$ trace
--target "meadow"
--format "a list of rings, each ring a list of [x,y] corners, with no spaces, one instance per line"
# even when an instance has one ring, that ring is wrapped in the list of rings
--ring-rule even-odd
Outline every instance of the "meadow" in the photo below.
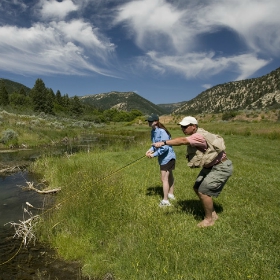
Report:
[[[200,125],[207,130],[221,134],[226,142],[228,157],[233,161],[234,172],[221,194],[214,202],[219,217],[214,226],[202,229],[197,227],[197,223],[203,219],[203,211],[199,201],[192,189],[198,170],[187,168],[185,156],[186,146],[174,147],[177,157],[176,168],[174,172],[176,200],[171,207],[161,208],[158,205],[162,197],[162,190],[157,159],[149,159],[144,156],[150,145],[149,136],[149,128],[145,125],[128,126],[114,125],[106,127],[107,133],[118,134],[126,134],[134,132],[142,137],[134,138],[128,146],[119,142],[104,149],[95,148],[86,153],[79,153],[61,157],[44,157],[33,163],[30,169],[39,174],[50,189],[59,187],[63,190],[56,195],[55,206],[41,214],[42,219],[36,231],[40,240],[46,242],[56,249],[59,256],[70,261],[79,261],[83,267],[83,274],[91,279],[146,279],[150,280],[165,279],[209,280],[224,279],[265,279],[272,280],[280,278],[280,249],[279,242],[280,206],[279,197],[280,167],[279,162],[280,138],[279,123],[263,122],[256,123],[238,122],[205,122]],[[177,125],[169,125],[173,137],[183,136]]]

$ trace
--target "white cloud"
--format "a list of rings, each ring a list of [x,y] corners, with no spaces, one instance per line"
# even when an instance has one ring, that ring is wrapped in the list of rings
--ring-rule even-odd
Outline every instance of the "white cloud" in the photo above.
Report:
[[[279,28],[280,22],[279,14],[280,10],[278,0],[269,0],[265,1],[253,0],[209,0],[195,4],[189,1],[185,1],[184,6],[176,7],[175,3],[183,3],[179,1],[173,1],[174,6],[170,4],[165,0],[144,0],[142,1],[131,1],[121,6],[115,20],[116,24],[123,22],[127,22],[127,26],[130,30],[129,32],[135,36],[137,45],[145,49],[148,44],[151,45],[152,36],[164,35],[163,39],[168,39],[173,45],[174,49],[188,51],[192,46],[193,50],[199,43],[198,37],[206,33],[216,32],[221,28],[225,27],[232,30],[242,37],[245,43],[254,50],[259,51],[261,46],[271,50],[271,44],[276,52],[280,52],[279,40],[280,36]],[[154,47],[160,49],[164,45],[154,43]],[[158,39],[158,37],[154,37],[154,41]]]
[[[50,26],[38,23],[30,28],[19,28],[11,26],[6,26],[0,27],[0,50],[1,48],[0,65],[1,69],[16,73],[31,73],[36,74],[40,73],[51,74],[57,73],[62,74],[66,74],[85,75],[88,71],[106,75],[110,73],[99,66],[101,61],[103,65],[112,49],[106,49],[102,43],[95,36],[93,32],[87,25],[82,22],[77,24],[76,31],[80,28],[80,38],[71,41],[65,30],[59,30],[57,25]],[[88,60],[87,55],[91,54],[91,60]],[[88,42],[91,42],[90,49]],[[87,31],[83,32],[84,27]]]
[[[272,51],[279,54],[280,52],[280,47],[279,42],[280,34],[279,30],[280,20],[279,13],[280,11],[279,0],[273,0],[262,1],[256,0],[232,0],[228,1],[218,0],[219,1],[210,0],[207,5],[197,11],[197,20],[200,26],[207,26],[211,29],[219,27],[226,27],[235,31],[238,35],[242,37],[245,43],[253,50],[257,52]]]
[[[184,29],[183,18],[185,12],[177,10],[175,7],[163,0],[145,0],[141,1],[132,1],[120,7],[119,12],[115,20],[115,24],[123,22],[128,22],[129,33],[135,35],[136,43],[140,48],[148,48],[152,46],[155,48],[161,48],[169,44],[171,46],[178,50],[180,50],[186,42],[187,38],[189,37],[189,33],[188,29]]]
[[[73,20],[69,22],[62,21],[55,23],[57,22],[52,22],[49,24],[64,36],[66,40],[79,42],[80,43],[85,46],[96,50],[99,49],[103,49],[107,51],[108,47],[112,47],[111,43],[109,42],[106,43],[107,40],[103,41],[99,39],[98,34],[98,29],[93,29],[91,25],[87,23],[82,20]]]
[[[253,55],[249,54],[243,54],[245,55],[236,56],[233,62],[237,65],[239,72],[238,70],[239,76],[235,79],[237,80],[241,80],[245,79],[249,77],[253,74],[259,69],[268,64],[270,61],[262,59],[259,59]]]
[[[169,70],[183,74],[187,79],[201,75],[214,75],[228,70],[237,72],[237,79],[245,79],[270,61],[270,57],[279,56],[280,52],[280,15],[279,0],[269,0],[265,1],[253,0],[212,0],[192,2],[188,1],[172,1],[172,5],[165,0],[131,1],[121,6],[116,17],[115,24],[125,23],[130,35],[135,38],[135,44],[149,55],[142,63],[151,67],[163,73]],[[211,49],[207,49],[207,45],[202,46],[200,40],[205,34],[218,33],[223,27],[237,34],[247,48],[246,52],[240,53],[237,48],[236,55],[222,56]],[[204,48],[205,52],[198,52],[197,48]]]
[[[61,2],[59,2],[55,0],[44,0],[40,2],[39,6],[41,6],[40,11],[40,13],[43,19],[56,19],[61,20],[63,19],[70,13],[78,10],[78,6],[74,4],[72,0],[64,0]]]
[[[116,46],[102,33],[108,30],[112,23],[116,25],[124,25],[122,31],[127,32],[116,39],[121,41],[124,35],[133,39],[135,44],[147,55],[139,59],[134,57],[140,68],[151,67],[156,73],[165,74],[171,72],[176,73],[190,79],[200,76],[212,76],[227,71],[235,72],[237,79],[245,79],[269,62],[271,58],[280,56],[280,33],[279,0],[199,0],[195,1],[187,0],[89,0],[39,0],[36,6],[26,8],[25,0],[3,0],[0,4],[0,9],[2,3],[10,7],[14,4],[21,7],[22,15],[32,17],[25,23],[25,28],[5,25],[0,26],[0,69],[8,69],[12,72],[28,72],[37,73],[41,71],[45,73],[67,73],[83,74],[89,71],[108,74],[103,68],[110,68]],[[201,39],[204,35],[219,34],[221,29],[226,29],[237,35],[245,46],[241,53],[237,48],[235,54],[224,55],[222,51],[208,47],[207,42],[203,46]],[[39,12],[38,22],[34,25],[33,10]],[[117,68],[122,63],[114,63]],[[101,25],[93,25],[90,21],[97,23]]]
[[[256,56],[249,54],[232,56],[230,57],[214,57],[214,53],[189,53],[185,55],[176,56],[172,56],[162,55],[158,53],[154,52],[147,53],[148,58],[144,59],[146,66],[148,65],[154,69],[159,68],[162,73],[162,69],[168,69],[173,72],[177,73],[182,74],[188,79],[195,78],[199,76],[205,76],[210,77],[220,73],[230,68],[239,73],[237,80],[245,79],[251,75],[257,70],[266,65],[268,61],[262,59],[258,59]]]

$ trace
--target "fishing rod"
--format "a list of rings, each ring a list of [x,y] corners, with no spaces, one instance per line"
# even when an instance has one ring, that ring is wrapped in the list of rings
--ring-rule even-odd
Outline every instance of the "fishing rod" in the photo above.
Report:
[[[96,181],[96,183],[100,182],[100,181],[104,180],[109,177],[118,172],[134,164],[142,159],[146,157],[146,155],[144,155],[140,157],[122,167],[118,169],[103,177]],[[22,241],[19,248],[15,254],[10,258],[8,260],[1,263],[0,262],[0,266],[1,266],[9,262],[16,257],[19,253],[21,249],[24,242]],[[35,216],[41,216],[44,214],[45,214],[56,207],[58,205],[54,205],[54,206],[46,210],[39,215]],[[73,196],[69,197],[71,198],[66,199],[59,204],[61,204],[72,198]],[[82,189],[84,190],[81,190],[77,193],[75,193],[75,196],[79,193],[86,190],[87,189]],[[29,205],[28,203],[27,205]],[[30,206],[32,206],[31,204]]]

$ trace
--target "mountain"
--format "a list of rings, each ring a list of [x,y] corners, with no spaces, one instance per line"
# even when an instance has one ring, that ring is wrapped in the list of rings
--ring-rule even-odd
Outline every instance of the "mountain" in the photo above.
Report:
[[[155,104],[133,92],[122,92],[112,91],[107,93],[103,93],[78,97],[82,103],[91,105],[93,107],[105,110],[115,108],[119,110],[128,111],[135,109],[140,111],[144,114],[149,114],[154,113],[160,115],[171,114],[183,114],[216,113],[229,111],[267,109],[280,109],[280,68],[277,69],[262,77],[238,81],[217,85],[204,91],[191,100],[176,103],[164,104]],[[31,89],[22,84],[5,79],[0,79],[0,85],[3,80],[6,89],[8,93],[19,92],[22,87],[28,95]]]
[[[91,105],[95,107],[103,110],[117,108],[115,109],[126,111],[130,111],[134,109],[138,110],[145,114],[149,114],[154,113],[160,115],[167,113],[165,109],[159,106],[158,106],[137,94],[133,92],[120,92],[112,91],[110,92],[83,96],[79,97],[82,102],[86,104]]]
[[[176,103],[164,104],[157,104],[157,106],[158,106],[166,111],[167,114],[170,114],[176,110],[182,107],[186,102],[187,101],[183,101],[181,102]]]
[[[186,114],[209,113],[214,113],[238,110],[242,110],[249,109],[247,110],[268,109],[280,109],[280,68],[277,69],[262,77],[232,82],[227,83],[215,86],[201,93],[190,101],[186,101],[181,107],[173,111],[174,114]]]
[[[19,83],[6,79],[0,78],[0,84],[3,80],[6,89],[9,94],[13,93],[14,92],[18,92],[23,88],[26,94],[29,94],[31,90],[30,88],[23,85],[24,84]]]

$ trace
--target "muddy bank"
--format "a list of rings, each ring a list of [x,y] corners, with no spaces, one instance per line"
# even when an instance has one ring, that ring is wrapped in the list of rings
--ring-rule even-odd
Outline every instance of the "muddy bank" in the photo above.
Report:
[[[12,173],[8,176],[0,176],[0,280],[49,280],[54,279],[63,280],[67,279],[72,280],[84,280],[89,279],[81,275],[81,264],[74,262],[67,262],[59,258],[54,250],[50,249],[48,244],[43,244],[37,241],[35,245],[29,243],[27,247],[21,245],[23,240],[12,237],[15,235],[15,230],[8,222],[19,222],[19,220],[27,220],[23,218],[23,209],[27,207],[26,201],[37,207],[41,208],[51,204],[56,197],[48,194],[41,195],[33,191],[24,191],[20,186],[26,185],[26,181],[34,182],[34,176],[26,171],[19,171],[21,172]],[[32,210],[34,215],[39,214],[38,210]]]
[[[25,279],[32,280],[47,280],[54,279],[63,280],[67,279],[72,280],[87,280],[87,277],[82,277],[81,266],[78,262],[67,262],[58,258],[55,251],[48,248],[46,244],[41,244],[37,242],[35,246],[30,243],[27,247],[23,246],[21,240],[13,238],[14,230],[8,226],[8,229],[2,230],[0,237],[0,280],[21,280]]]

